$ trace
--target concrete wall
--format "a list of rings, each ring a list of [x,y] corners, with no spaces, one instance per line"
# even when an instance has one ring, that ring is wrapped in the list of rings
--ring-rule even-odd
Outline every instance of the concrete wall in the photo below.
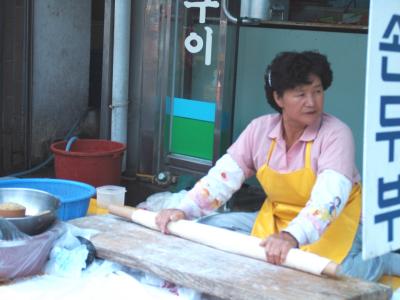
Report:
[[[334,75],[332,86],[327,91],[325,97],[325,111],[336,116],[349,125],[353,132],[356,144],[356,163],[360,171],[362,166],[362,155],[364,108],[365,80],[367,44],[367,34],[308,31],[304,30],[273,29],[249,27],[242,27],[240,33],[236,102],[234,121],[234,140],[250,121],[257,116],[267,113],[273,112],[266,101],[263,88],[263,77],[266,67],[277,53],[284,51],[316,50],[328,56]]]
[[[49,147],[52,141],[63,138],[88,105],[89,77],[91,6],[91,0],[36,0],[33,1],[34,9],[33,42],[32,104],[32,159],[33,163],[40,161],[49,154]]]

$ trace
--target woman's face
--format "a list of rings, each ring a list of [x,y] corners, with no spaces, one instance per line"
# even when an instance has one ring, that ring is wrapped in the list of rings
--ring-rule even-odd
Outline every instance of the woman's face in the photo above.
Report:
[[[323,112],[324,96],[324,90],[320,78],[313,74],[309,76],[310,84],[301,85],[285,91],[281,97],[274,91],[274,97],[276,102],[282,109],[282,113],[283,119],[291,125],[296,127],[303,128],[314,123],[314,122],[320,118]]]

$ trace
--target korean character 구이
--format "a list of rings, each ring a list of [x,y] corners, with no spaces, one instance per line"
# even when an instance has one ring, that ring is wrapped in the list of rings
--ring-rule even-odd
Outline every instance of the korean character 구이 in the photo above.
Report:
[[[208,7],[217,8],[219,7],[219,2],[217,1],[208,0],[204,0],[202,1],[198,1],[194,2],[188,1],[184,1],[184,6],[187,8],[191,8],[195,7],[200,9],[199,16],[199,23],[205,23],[206,17],[206,10]]]
[[[191,32],[185,39],[184,43],[185,47],[190,53],[194,54],[200,52],[202,49],[204,44],[203,39],[201,36],[194,32]],[[213,31],[211,27],[205,26],[204,28],[206,32],[206,38],[205,59],[205,65],[209,65],[211,64],[212,42],[212,37]],[[193,45],[193,42],[195,42],[195,45]]]

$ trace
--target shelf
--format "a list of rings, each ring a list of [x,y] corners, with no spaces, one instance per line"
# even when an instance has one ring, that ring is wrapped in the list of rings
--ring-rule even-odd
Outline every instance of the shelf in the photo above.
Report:
[[[368,33],[368,26],[361,25],[341,24],[322,23],[312,22],[305,22],[283,21],[263,21],[258,24],[254,25],[248,24],[242,24],[248,26],[257,26],[275,28],[297,29],[312,30],[329,31],[340,32],[363,33]]]

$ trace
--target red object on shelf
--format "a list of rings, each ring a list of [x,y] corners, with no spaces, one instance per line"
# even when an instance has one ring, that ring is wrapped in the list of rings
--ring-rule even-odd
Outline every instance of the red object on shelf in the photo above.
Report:
[[[122,159],[126,146],[122,143],[107,140],[93,139],[77,139],[72,145],[70,151],[65,151],[67,143],[65,140],[51,144],[51,149],[55,156],[55,174],[57,178],[60,178],[84,182],[92,185],[96,187],[106,185],[116,185],[120,184],[121,178],[121,169]]]

